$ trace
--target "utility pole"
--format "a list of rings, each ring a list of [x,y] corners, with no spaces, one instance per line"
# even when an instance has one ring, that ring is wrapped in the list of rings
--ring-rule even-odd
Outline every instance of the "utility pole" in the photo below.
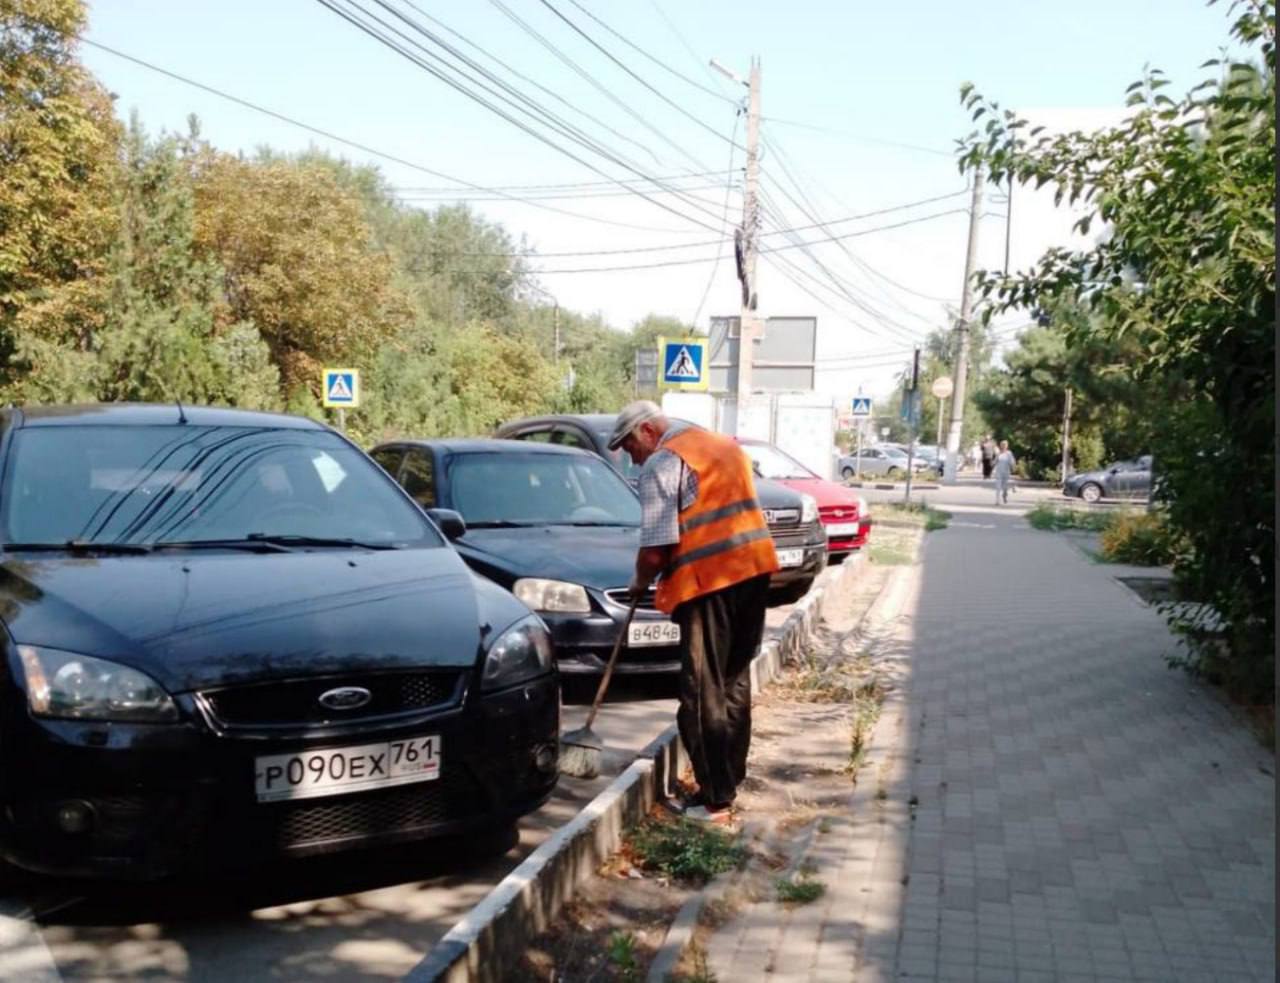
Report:
[[[1069,476],[1070,458],[1070,427],[1072,407],[1072,388],[1068,386],[1065,393],[1064,417],[1063,426],[1063,444],[1061,474],[1061,478],[1064,483]]]
[[[755,343],[762,333],[763,324],[759,317],[756,273],[760,222],[758,195],[759,167],[759,130],[761,103],[761,69],[759,57],[752,56],[749,80],[745,81],[712,59],[711,66],[733,80],[748,87],[744,200],[742,222],[735,236],[735,249],[739,279],[741,285],[740,330],[736,392],[737,412],[735,422],[735,432],[745,403],[752,390],[752,367]]]
[[[908,404],[908,411],[907,415],[910,437],[908,447],[908,461],[904,502],[909,503],[911,494],[913,474],[914,446],[917,439],[918,415],[917,417],[919,373],[921,349],[917,346],[914,351],[910,389],[907,394]]]
[[[553,362],[558,364],[561,350],[561,344],[560,321],[558,301],[553,301]]]
[[[958,338],[958,351],[954,371],[954,387],[952,397],[951,417],[947,438],[947,449],[944,470],[944,483],[955,484],[966,392],[967,366],[970,342],[970,320],[972,305],[972,287],[971,282],[976,256],[982,183],[981,168],[976,168],[974,173],[969,227],[960,315],[957,326]]]

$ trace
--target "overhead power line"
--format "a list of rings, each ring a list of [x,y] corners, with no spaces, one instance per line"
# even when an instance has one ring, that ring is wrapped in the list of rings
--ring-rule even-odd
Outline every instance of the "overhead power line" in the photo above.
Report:
[[[568,0],[576,8],[605,30],[644,57],[677,78],[697,89],[717,99],[736,105],[737,101],[690,78],[659,59],[610,26],[576,0]],[[658,8],[658,14],[666,20],[665,14]]]
[[[541,0],[542,4],[550,10],[567,25],[629,76],[685,117],[721,140],[727,139],[719,131],[685,109],[638,74],[593,38],[555,6],[550,0]],[[739,145],[738,149],[746,150]]]
[[[316,0],[324,7],[443,83],[540,142],[605,178],[613,176],[551,137],[514,116],[512,112],[522,112],[585,149],[642,178],[650,178],[636,166],[558,122],[554,116],[542,110],[533,113],[521,109],[499,93],[453,66],[354,0],[322,0]],[[635,194],[662,209],[713,232],[720,231],[701,219],[637,190]],[[382,0],[373,1],[425,36],[432,38],[432,33]],[[415,54],[386,33],[400,38],[440,65],[434,65]],[[459,80],[459,75],[499,101],[494,102]],[[522,102],[531,102],[526,96],[517,95]],[[697,211],[707,211],[690,202]],[[500,6],[502,0],[492,0]],[[364,17],[352,14],[352,9]]]
[[[504,192],[501,188],[478,184],[381,150],[286,115],[106,45],[81,36],[79,40],[83,43],[111,55],[271,118],[386,161],[457,184],[461,187],[497,194],[502,199],[585,221],[641,231],[674,234],[695,234],[700,230],[676,229],[639,225],[591,215],[533,201],[523,196]]]

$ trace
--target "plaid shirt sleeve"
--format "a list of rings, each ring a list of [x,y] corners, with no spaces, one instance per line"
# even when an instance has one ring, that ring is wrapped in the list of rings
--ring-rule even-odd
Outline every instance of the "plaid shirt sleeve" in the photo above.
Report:
[[[659,450],[650,457],[641,472],[638,484],[642,513],[640,544],[641,548],[673,545],[679,542],[679,511],[693,504],[697,496],[697,474],[683,464],[679,456],[669,451]]]

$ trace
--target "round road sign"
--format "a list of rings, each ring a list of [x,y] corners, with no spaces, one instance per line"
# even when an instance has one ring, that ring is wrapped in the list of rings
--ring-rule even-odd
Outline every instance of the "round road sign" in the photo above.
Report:
[[[954,384],[952,379],[946,376],[942,376],[934,380],[931,387],[931,392],[936,398],[943,399],[949,398],[952,394],[954,389]]]

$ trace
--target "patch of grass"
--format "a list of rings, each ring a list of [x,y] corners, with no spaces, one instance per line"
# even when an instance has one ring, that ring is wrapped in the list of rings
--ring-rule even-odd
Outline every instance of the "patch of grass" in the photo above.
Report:
[[[822,651],[808,650],[802,653],[798,661],[778,683],[779,689],[790,699],[804,702],[821,703],[849,703],[854,697],[867,661],[864,655],[849,659],[824,657]]]
[[[700,945],[694,944],[689,947],[687,958],[690,967],[690,971],[668,975],[668,983],[718,983],[718,977],[708,968],[706,952]]]
[[[1150,566],[1161,566],[1173,563],[1183,546],[1177,533],[1170,528],[1163,515],[1157,512],[1125,512],[1112,515],[1100,536],[1101,556],[1108,562]]]
[[[850,751],[846,771],[855,778],[866,754],[866,743],[870,736],[870,732],[879,716],[886,692],[875,676],[868,681],[862,684],[854,694]]]
[[[875,543],[870,544],[869,553],[870,561],[874,564],[889,566],[894,565],[910,565],[914,559],[913,554],[895,545]]]
[[[636,939],[633,933],[619,930],[611,933],[606,946],[607,957],[614,968],[619,980],[628,981],[639,979],[639,963],[636,957]]]
[[[715,875],[739,866],[747,856],[747,850],[724,831],[683,818],[670,821],[646,819],[632,831],[629,841],[630,850],[641,867],[677,880],[702,884]]]
[[[935,531],[947,528],[949,521],[952,517],[952,513],[930,507],[928,507],[926,511],[925,532]]]
[[[790,905],[802,905],[811,903],[824,895],[825,891],[825,884],[807,874],[802,874],[789,878],[779,878],[775,883],[777,897],[780,902]]]
[[[1067,529],[1081,529],[1091,531],[1102,531],[1111,519],[1111,513],[1040,502],[1026,514],[1027,521],[1036,529],[1051,531]]]

